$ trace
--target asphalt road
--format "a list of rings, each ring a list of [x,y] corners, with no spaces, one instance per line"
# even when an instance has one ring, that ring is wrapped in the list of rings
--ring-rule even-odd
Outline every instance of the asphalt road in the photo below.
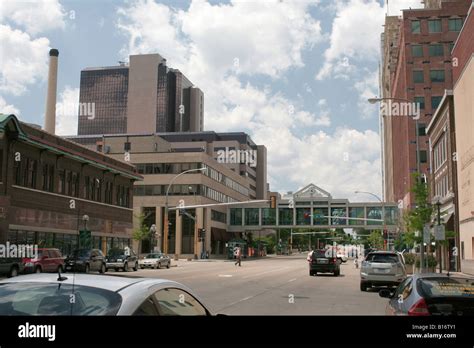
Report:
[[[359,271],[350,260],[341,266],[341,275],[337,277],[327,275],[309,276],[306,254],[272,257],[256,260],[243,260],[241,267],[235,266],[233,262],[221,260],[207,261],[172,261],[175,266],[169,269],[149,270],[140,270],[136,272],[107,272],[111,275],[162,278],[177,281],[193,289],[214,312],[232,315],[383,315],[387,300],[379,297],[377,291],[361,292],[359,288]]]

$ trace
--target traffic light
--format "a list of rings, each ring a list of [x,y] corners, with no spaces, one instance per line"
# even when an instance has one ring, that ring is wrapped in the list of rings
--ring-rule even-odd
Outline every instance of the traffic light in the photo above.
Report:
[[[275,209],[276,207],[276,196],[271,196],[270,199],[270,207],[271,209]]]
[[[198,231],[198,238],[204,240],[205,238],[206,229],[202,228],[199,228]]]

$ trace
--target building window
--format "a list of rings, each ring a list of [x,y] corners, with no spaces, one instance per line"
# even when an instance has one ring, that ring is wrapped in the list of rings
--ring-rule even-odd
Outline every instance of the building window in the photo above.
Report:
[[[419,151],[420,153],[420,163],[427,163],[427,151],[425,150],[421,150]]]
[[[449,52],[451,53],[454,47],[454,42],[450,42],[449,45]]]
[[[416,97],[414,98],[415,104],[416,102],[419,106],[420,110],[424,109],[425,107],[425,98],[423,97]]]
[[[438,56],[443,56],[444,54],[443,49],[443,45],[441,44],[433,44],[429,45],[429,56],[433,57]]]
[[[419,124],[418,125],[418,135],[421,136],[426,136],[426,125],[421,123]]]
[[[433,20],[428,20],[428,29],[429,33],[440,33],[442,30],[442,24],[441,19],[437,19]]]
[[[413,73],[413,82],[416,83],[423,83],[424,81],[423,71],[419,70],[414,70]]]
[[[434,170],[435,172],[446,162],[447,158],[446,134],[443,134],[433,147],[433,158]]]
[[[411,48],[412,53],[412,57],[422,57],[423,55],[423,46],[421,45],[412,45]]]
[[[65,189],[66,181],[65,174],[66,176],[65,170],[59,170],[58,177],[58,193],[63,194],[65,194]]]
[[[458,32],[460,31],[463,25],[463,20],[460,18],[453,18],[448,20],[449,26],[449,31],[453,31]]]
[[[223,213],[215,210],[211,210],[211,220],[216,221],[223,223],[226,223],[227,216],[226,213]]]
[[[445,80],[445,74],[444,70],[431,70],[430,73],[430,78],[431,82],[444,82]]]
[[[420,22],[419,20],[414,20],[412,21],[411,22],[411,33],[420,33],[420,27],[421,29]]]
[[[438,107],[442,99],[442,96],[432,96],[431,99],[431,104],[432,110],[436,110]]]

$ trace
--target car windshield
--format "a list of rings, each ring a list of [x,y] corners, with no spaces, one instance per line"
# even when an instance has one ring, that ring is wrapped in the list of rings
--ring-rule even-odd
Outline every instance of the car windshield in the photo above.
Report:
[[[8,283],[0,284],[0,315],[4,316],[15,315],[22,315],[31,316],[42,315],[46,316],[51,315],[57,316],[72,315],[115,315],[118,311],[122,303],[122,299],[120,295],[114,292],[97,288],[85,286],[75,285],[73,290],[73,285],[50,283],[45,284],[33,283]],[[71,295],[74,294],[75,303],[71,303]]]
[[[161,254],[149,254],[145,256],[145,259],[152,259],[159,258],[163,255]]]
[[[466,297],[474,299],[474,279],[464,278],[442,277],[437,278],[430,278],[418,279],[417,283],[419,290],[425,298],[440,297]]]
[[[366,261],[384,263],[396,263],[400,260],[398,260],[398,256],[395,254],[369,254],[366,259]]]
[[[314,250],[312,256],[312,257],[319,258],[325,258],[326,256],[326,250]]]
[[[82,249],[78,250],[74,250],[72,254],[73,257],[86,257],[90,254],[90,250],[85,249]]]

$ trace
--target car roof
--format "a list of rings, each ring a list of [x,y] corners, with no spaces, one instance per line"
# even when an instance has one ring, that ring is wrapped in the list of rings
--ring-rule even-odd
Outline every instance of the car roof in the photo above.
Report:
[[[63,281],[58,281],[58,273],[40,273],[38,274],[22,275],[20,276],[0,281],[0,284],[7,283],[22,283],[35,282],[40,283],[73,284],[81,286],[86,286],[98,288],[116,292],[122,289],[135,284],[142,283],[144,286],[165,283],[169,283],[170,280],[149,278],[136,278],[117,276],[93,274],[79,274],[66,273],[61,275],[68,278]]]
[[[446,279],[450,278],[469,279],[474,279],[474,277],[472,276],[461,274],[455,274],[451,273],[449,276],[445,273],[419,273],[412,275],[413,279],[420,279],[439,278],[446,278]]]

